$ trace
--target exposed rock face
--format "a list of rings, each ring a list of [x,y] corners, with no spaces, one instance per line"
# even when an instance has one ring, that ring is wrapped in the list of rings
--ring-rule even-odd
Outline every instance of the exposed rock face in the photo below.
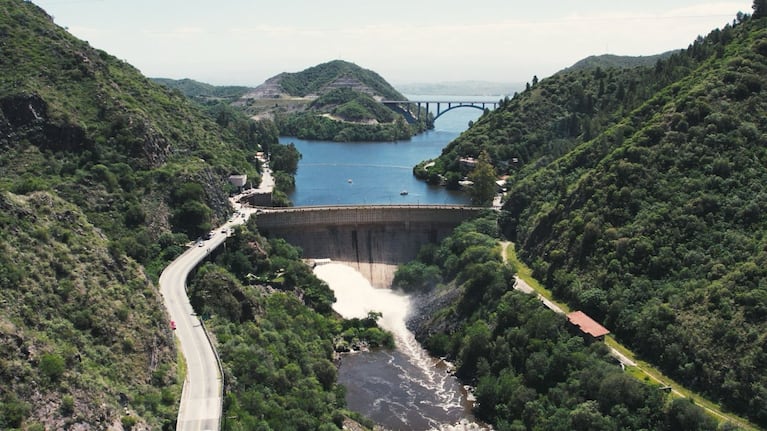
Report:
[[[43,149],[54,150],[64,150],[68,151],[90,147],[82,129],[72,125],[56,125],[50,121],[48,113],[48,105],[42,98],[35,94],[19,94],[0,99],[0,108],[1,112],[0,129],[2,142],[6,145],[21,137],[28,139]]]
[[[55,151],[80,151],[88,149],[93,149],[94,145],[81,127],[71,124],[59,124],[49,116],[48,104],[38,94],[17,94],[0,99],[0,144],[7,145],[21,138],[27,139],[41,149]],[[141,119],[134,119],[128,115],[127,120],[120,122],[119,127],[127,129],[129,135],[135,137],[141,144],[131,149],[130,153],[142,163],[148,167],[157,167],[166,162],[171,153],[171,145],[163,135]]]
[[[242,99],[263,99],[278,98],[283,96],[287,96],[286,92],[281,88],[280,82],[285,73],[282,73],[266,80],[264,83],[242,96]]]

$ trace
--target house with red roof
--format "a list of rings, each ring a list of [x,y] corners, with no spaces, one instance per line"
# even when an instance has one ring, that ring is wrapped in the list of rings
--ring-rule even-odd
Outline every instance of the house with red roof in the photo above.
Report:
[[[567,314],[567,319],[573,326],[578,328],[581,333],[590,341],[604,341],[604,337],[611,332],[581,311],[575,311]]]

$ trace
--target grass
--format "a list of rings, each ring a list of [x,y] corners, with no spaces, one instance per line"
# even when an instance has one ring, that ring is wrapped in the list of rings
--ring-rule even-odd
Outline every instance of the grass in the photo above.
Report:
[[[570,308],[566,304],[555,301],[552,293],[532,276],[532,269],[519,260],[516,254],[514,244],[510,242],[504,242],[501,244],[502,250],[502,255],[505,261],[513,266],[518,277],[529,285],[541,296],[555,303],[566,313],[570,312]]]
[[[691,399],[709,415],[718,421],[726,420],[746,431],[756,431],[760,429],[739,416],[724,411],[720,405],[704,398],[698,394],[686,388],[667,376],[647,362],[639,360],[631,350],[621,344],[612,336],[608,335],[605,339],[605,344],[622,354],[636,363],[636,367],[626,367],[626,372],[637,379],[652,384],[657,384],[661,386],[668,386],[672,388],[670,395],[674,397]],[[518,277],[529,285],[540,295],[553,302],[567,312],[569,308],[566,304],[555,301],[551,292],[538,282],[532,275],[532,270],[517,258],[514,244],[510,242],[501,242],[501,253],[505,261],[514,267]]]

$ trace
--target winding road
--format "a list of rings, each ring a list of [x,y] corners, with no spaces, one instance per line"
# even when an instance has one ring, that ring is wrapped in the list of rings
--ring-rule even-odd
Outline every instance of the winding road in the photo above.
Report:
[[[223,384],[221,372],[216,352],[206,333],[201,321],[195,313],[189,301],[186,290],[186,281],[189,274],[209,253],[224,242],[232,227],[245,223],[250,215],[257,210],[250,208],[241,208],[233,198],[232,203],[241,215],[236,215],[226,223],[214,230],[210,239],[203,242],[201,246],[195,244],[165,268],[159,279],[160,291],[171,320],[176,325],[175,333],[179,340],[186,363],[187,371],[182,392],[176,426],[176,431],[194,431],[219,430],[222,418]]]
[[[176,326],[176,335],[180,342],[182,352],[186,361],[187,371],[183,387],[177,422],[177,430],[187,431],[218,430],[222,411],[222,380],[215,353],[206,335],[199,318],[195,315],[186,293],[186,279],[191,271],[208,253],[208,248],[215,242],[222,242],[224,235],[217,235],[201,247],[194,246],[170,264],[160,275],[160,290],[170,317]]]

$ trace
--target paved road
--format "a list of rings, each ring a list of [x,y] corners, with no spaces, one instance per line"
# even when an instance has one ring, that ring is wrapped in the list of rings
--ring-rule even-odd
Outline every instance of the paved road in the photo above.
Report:
[[[227,236],[222,230],[244,223],[253,210],[243,209],[243,216],[238,216],[215,230],[212,238],[204,242],[202,248],[195,244],[165,268],[160,277],[160,290],[171,319],[176,323],[175,334],[179,339],[187,367],[187,372],[183,387],[177,422],[177,431],[191,431],[218,430],[222,412],[222,380],[214,348],[210,343],[199,320],[191,306],[186,291],[186,280],[191,270],[201,262],[210,252],[223,243]]]

